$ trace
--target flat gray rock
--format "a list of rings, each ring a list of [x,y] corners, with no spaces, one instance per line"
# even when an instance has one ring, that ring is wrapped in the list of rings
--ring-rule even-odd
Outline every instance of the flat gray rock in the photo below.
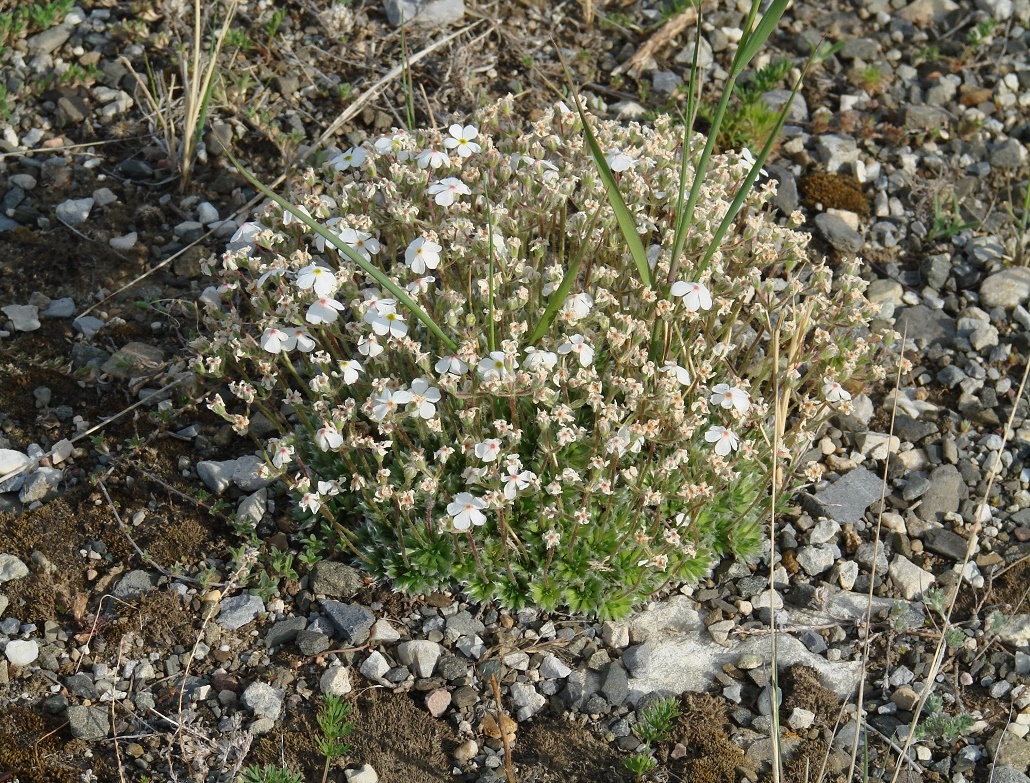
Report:
[[[40,314],[40,318],[70,318],[74,316],[76,308],[73,298],[68,297],[61,298],[52,300]]]
[[[336,599],[353,597],[363,586],[363,581],[359,571],[343,563],[331,561],[321,561],[315,567],[311,576],[309,585],[311,592]]]
[[[226,598],[221,601],[220,610],[217,620],[218,625],[227,630],[236,630],[257,619],[261,613],[265,611],[264,603],[260,597],[255,595],[246,594]]]
[[[921,519],[927,522],[937,522],[942,521],[945,514],[957,512],[962,501],[968,497],[968,489],[960,472],[954,465],[947,464],[936,467],[929,477],[930,486],[922,496],[922,502],[916,512]]]
[[[364,644],[370,638],[370,629],[375,621],[375,617],[370,610],[359,604],[347,604],[333,600],[321,600],[323,612],[333,625],[347,641],[354,645]]]
[[[237,460],[227,460],[223,461],[202,461],[197,464],[197,474],[209,489],[217,494],[223,493],[232,483],[232,478],[237,466]]]
[[[39,329],[41,324],[38,315],[38,308],[33,305],[7,305],[0,309],[12,323],[16,331],[23,332],[31,332]]]
[[[71,735],[75,738],[90,741],[105,740],[110,732],[110,724],[108,707],[69,706],[66,715]]]
[[[155,575],[143,570],[132,570],[119,580],[113,591],[114,596],[123,600],[130,600],[154,589],[157,581]]]
[[[440,27],[460,21],[464,17],[465,11],[464,0],[384,0],[384,9],[390,24],[396,27],[408,22],[425,27]]]
[[[815,219],[815,223],[822,233],[827,242],[835,249],[842,253],[853,255],[858,253],[864,245],[864,237],[838,215],[826,213],[819,213]]]
[[[858,468],[846,474],[827,489],[805,497],[802,502],[807,511],[815,517],[828,517],[842,524],[851,524],[859,520],[871,504],[880,498],[882,482],[880,478],[866,468]]]
[[[72,226],[80,225],[86,222],[95,203],[92,197],[77,199],[71,199],[61,203],[56,209],[56,213],[58,220]]]
[[[981,307],[988,309],[999,307],[1007,309],[1013,308],[1019,305],[1025,305],[1030,297],[1030,268],[1024,267],[1008,267],[987,277],[981,284],[980,291]]]
[[[242,703],[258,718],[265,718],[273,721],[278,720],[282,709],[284,696],[283,691],[261,682],[255,682],[248,686],[241,696]]]

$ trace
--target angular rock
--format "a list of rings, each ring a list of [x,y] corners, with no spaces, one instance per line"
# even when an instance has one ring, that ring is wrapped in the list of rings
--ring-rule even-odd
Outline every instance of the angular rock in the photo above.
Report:
[[[39,329],[41,324],[38,315],[38,308],[33,305],[7,305],[0,309],[13,324],[15,331],[24,332],[31,332]]]
[[[426,696],[425,703],[427,709],[433,717],[438,718],[442,717],[451,703],[452,698],[450,691],[444,688],[437,688],[432,691]]]
[[[10,663],[16,667],[20,667],[27,666],[34,662],[39,656],[39,647],[37,642],[33,640],[13,640],[8,642],[4,650],[5,656]]]
[[[962,501],[968,497],[968,489],[962,476],[957,467],[948,463],[937,467],[930,475],[930,488],[923,494],[921,504],[916,512],[921,519],[927,522],[941,522],[946,514],[957,512]]]
[[[352,691],[349,667],[341,665],[333,665],[326,669],[320,679],[319,683],[322,693],[330,695],[342,696]]]
[[[19,494],[20,501],[25,504],[36,502],[44,502],[53,498],[57,495],[64,472],[59,469],[47,467],[40,467],[26,476]]]
[[[868,506],[880,498],[881,492],[881,479],[866,468],[858,468],[849,472],[831,486],[813,496],[806,496],[803,500],[803,505],[812,516],[831,518],[841,524],[852,524],[861,518]]]
[[[864,244],[864,238],[860,233],[850,226],[839,216],[823,212],[815,216],[815,223],[822,233],[827,242],[835,249],[842,253],[849,255],[854,255],[860,252]]]
[[[66,200],[57,206],[56,213],[58,220],[72,226],[77,226],[85,223],[94,204],[94,199],[88,196],[87,198]]]
[[[264,602],[259,596],[246,594],[222,599],[219,614],[216,621],[219,626],[227,630],[237,630],[257,619],[265,610]]]
[[[156,587],[157,579],[155,575],[143,570],[133,570],[124,575],[118,582],[113,591],[114,597],[124,600],[130,600],[152,590]]]
[[[359,667],[359,672],[367,679],[378,682],[383,678],[390,669],[390,665],[384,656],[379,651],[373,651]]]
[[[266,718],[272,721],[278,720],[282,710],[284,695],[283,691],[262,682],[255,682],[248,686],[241,696],[241,701],[257,718]]]
[[[277,622],[271,627],[265,637],[264,642],[267,647],[276,647],[294,641],[299,633],[305,629],[307,624],[307,619],[302,616],[284,619]]]
[[[426,640],[413,640],[399,644],[397,648],[397,656],[401,664],[410,668],[416,677],[426,678],[431,677],[438,661],[443,651],[443,647],[438,643]]]
[[[540,663],[539,670],[540,676],[546,679],[563,679],[569,676],[572,670],[562,661],[552,654],[547,654]]]
[[[358,645],[364,644],[370,638],[370,630],[375,620],[374,616],[369,609],[358,604],[345,604],[341,602],[332,600],[322,600],[321,604],[325,615],[349,644]]]
[[[601,672],[601,692],[612,706],[618,707],[625,703],[629,695],[628,674],[619,661],[612,661]]]
[[[900,592],[903,598],[910,601],[922,599],[924,591],[930,587],[936,580],[934,575],[916,565],[898,553],[892,561],[889,568],[889,575]]]
[[[29,575],[29,570],[26,564],[16,556],[5,553],[0,553],[0,584],[11,581],[24,578]]]
[[[516,682],[510,686],[509,693],[517,709],[516,714],[517,720],[522,721],[527,719],[541,710],[546,705],[546,700],[531,683]]]
[[[396,27],[408,22],[425,27],[440,27],[460,21],[464,17],[465,11],[464,0],[384,0],[384,9],[390,24]]]
[[[224,461],[200,461],[196,467],[199,477],[212,492],[220,494],[231,486],[233,474],[237,466],[237,459]]]

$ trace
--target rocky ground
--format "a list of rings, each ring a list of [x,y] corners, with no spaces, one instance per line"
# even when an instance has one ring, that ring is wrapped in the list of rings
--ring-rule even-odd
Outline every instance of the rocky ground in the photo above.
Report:
[[[354,781],[503,781],[504,745],[510,745],[517,781],[631,781],[623,760],[638,747],[637,717],[663,695],[678,696],[682,713],[646,780],[735,781],[769,778],[771,713],[769,621],[777,616],[787,779],[844,778],[853,737],[860,733],[859,778],[947,781],[1026,783],[1030,759],[1030,480],[1027,402],[1016,396],[1030,350],[1027,191],[1030,132],[1030,4],[1025,0],[795,3],[760,60],[728,143],[758,144],[790,75],[820,40],[842,44],[812,72],[771,163],[780,211],[805,210],[818,253],[860,255],[883,320],[908,336],[903,350],[913,366],[896,391],[871,386],[855,398],[855,414],[831,421],[815,455],[827,472],[779,523],[776,562],[723,564],[710,581],[643,608],[627,622],[597,624],[576,616],[507,613],[463,602],[460,595],[398,596],[342,562],[302,563],[282,492],[256,476],[255,448],[207,412],[186,370],[205,258],[218,254],[257,202],[219,154],[228,147],[269,183],[285,175],[302,147],[358,144],[404,122],[403,51],[409,52],[416,123],[443,125],[513,91],[528,116],[554,100],[548,84],[563,82],[558,46],[595,111],[633,120],[679,109],[691,52],[686,33],[667,34],[683,9],[648,1],[468,3],[440,0],[401,38],[397,2],[329,6],[322,0],[244,3],[224,53],[194,177],[183,185],[131,69],[168,82],[176,69],[176,41],[188,34],[183,4],[99,1],[73,8],[38,1],[0,8],[0,310],[0,767],[0,780],[230,780],[245,765],[282,765],[316,781],[325,763],[314,745],[322,693],[343,695],[355,708],[351,750],[329,776]],[[744,12],[723,6],[704,9],[700,58],[709,99],[718,95]],[[241,546],[232,515],[260,517],[263,548],[249,570],[233,571]],[[947,599],[959,591],[941,674],[927,684]],[[907,761],[897,761],[923,688],[932,693]],[[864,673],[865,717],[858,721],[854,693]],[[981,500],[992,509],[969,546]],[[490,677],[500,684],[500,718]]]

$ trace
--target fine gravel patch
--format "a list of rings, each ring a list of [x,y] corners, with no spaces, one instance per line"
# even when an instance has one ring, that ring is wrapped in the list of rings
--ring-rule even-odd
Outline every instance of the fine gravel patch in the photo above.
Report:
[[[319,7],[289,0],[275,30],[264,4],[243,2],[235,42],[226,49],[194,179],[182,187],[129,66],[170,76],[181,15],[98,0],[0,38],[0,313],[0,712],[0,772],[26,780],[231,779],[243,764],[287,764],[314,780],[321,770],[314,717],[326,693],[352,701],[357,728],[339,780],[505,781],[492,678],[517,729],[512,750],[520,781],[630,781],[623,760],[642,746],[634,728],[656,700],[704,691],[712,701],[681,700],[688,713],[659,755],[665,772],[683,779],[765,780],[774,728],[770,625],[775,623],[785,743],[839,776],[857,731],[875,779],[890,779],[924,686],[934,693],[909,756],[909,779],[1025,783],[1030,769],[1030,630],[1026,586],[1030,573],[1030,425],[1026,400],[1016,395],[1030,349],[1030,259],[1024,207],[1030,173],[1030,4],[1025,0],[795,3],[758,67],[786,58],[796,67],[822,41],[841,44],[809,77],[766,169],[777,184],[777,220],[796,213],[828,257],[858,256],[880,315],[874,331],[904,334],[892,350],[909,360],[897,389],[855,378],[851,414],[834,416],[803,460],[814,480],[777,522],[775,547],[752,564],[725,562],[696,587],[660,597],[621,623],[476,605],[453,593],[399,597],[342,559],[308,567],[282,489],[262,477],[256,446],[207,411],[187,366],[209,265],[253,212],[253,193],[226,162],[227,148],[270,183],[403,57],[397,23],[411,18],[404,44],[412,54],[459,33],[412,65],[417,123],[444,125],[511,91],[528,122],[553,100],[547,83],[565,80],[551,40],[569,54],[572,77],[594,112],[630,121],[680,109],[694,46],[685,32],[659,44],[668,9],[655,2],[599,5],[590,25],[577,5],[386,2]],[[704,10],[699,56],[708,101],[718,99],[745,15],[738,8]],[[402,123],[406,99],[395,78],[339,124],[324,146],[361,144]],[[944,669],[928,684],[944,606],[957,594]],[[852,709],[868,638],[863,729]],[[235,556],[249,543],[261,546],[258,562],[235,574]],[[761,95],[766,107],[783,103],[787,79]],[[254,417],[251,435],[270,437],[271,423]],[[733,142],[759,148],[754,128]],[[257,531],[248,543],[233,517]]]

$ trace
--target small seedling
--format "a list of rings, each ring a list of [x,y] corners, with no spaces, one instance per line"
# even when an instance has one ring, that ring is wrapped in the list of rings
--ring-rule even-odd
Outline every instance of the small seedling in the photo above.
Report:
[[[304,783],[304,776],[286,769],[272,765],[266,765],[262,768],[252,764],[243,770],[243,783]]]
[[[633,729],[635,734],[646,743],[661,743],[669,740],[676,720],[680,715],[681,711],[675,698],[668,698],[655,703],[652,707],[645,710],[640,714],[638,723]]]
[[[326,782],[330,767],[334,760],[346,757],[350,753],[351,745],[344,740],[353,730],[355,722],[348,720],[353,706],[337,695],[327,694],[325,698],[325,705],[318,711],[317,719],[322,735],[316,739],[317,746],[325,758],[325,763],[322,779],[322,783]]]
[[[624,763],[627,769],[636,776],[636,780],[640,781],[646,773],[652,770],[657,766],[657,762],[653,756],[648,753],[635,753],[627,758]]]

